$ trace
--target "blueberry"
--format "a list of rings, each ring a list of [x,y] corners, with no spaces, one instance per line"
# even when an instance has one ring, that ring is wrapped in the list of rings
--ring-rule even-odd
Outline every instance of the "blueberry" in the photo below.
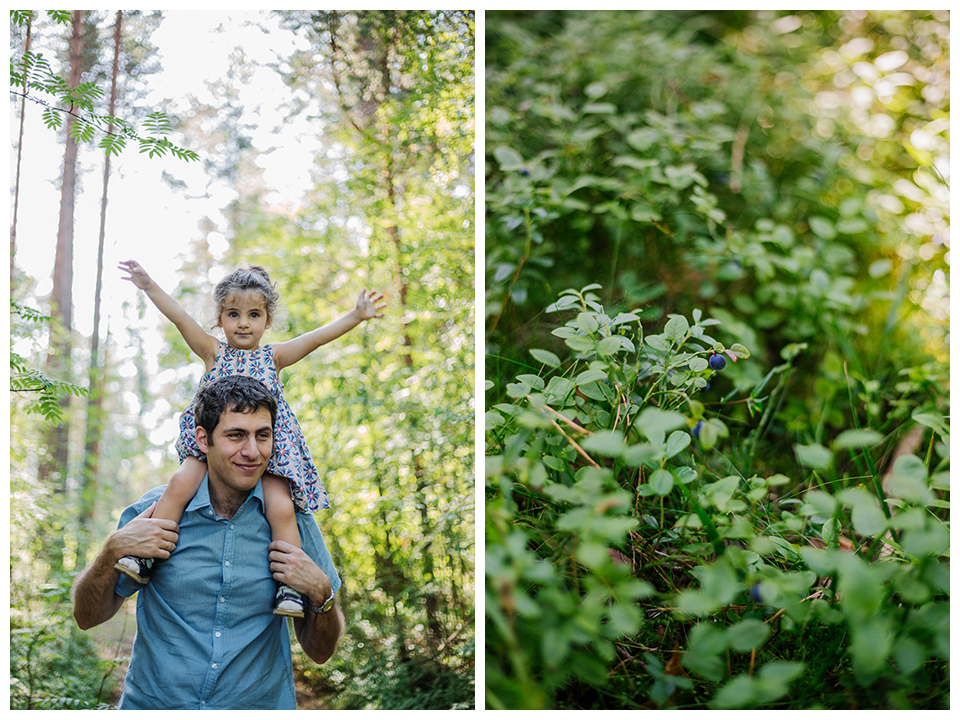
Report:
[[[723,356],[718,354],[713,354],[709,359],[709,366],[714,370],[718,371],[723,369],[726,365],[726,361]]]
[[[760,589],[760,583],[755,583],[750,590],[750,597],[753,601],[757,603],[761,603],[762,601]]]
[[[704,424],[704,421],[698,421],[690,433],[694,436],[693,437],[698,439],[700,431]]]

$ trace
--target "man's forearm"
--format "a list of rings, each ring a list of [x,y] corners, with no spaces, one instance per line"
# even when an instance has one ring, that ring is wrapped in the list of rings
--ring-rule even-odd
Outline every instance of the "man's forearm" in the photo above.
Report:
[[[325,613],[316,613],[307,609],[303,618],[295,620],[295,629],[299,643],[306,654],[319,665],[325,663],[333,654],[345,628],[345,620],[339,605],[335,604],[333,608]]]
[[[115,560],[101,552],[92,564],[79,575],[73,586],[74,618],[81,629],[86,630],[102,623],[114,616],[125,600],[115,592],[115,586],[120,573],[114,568]]]

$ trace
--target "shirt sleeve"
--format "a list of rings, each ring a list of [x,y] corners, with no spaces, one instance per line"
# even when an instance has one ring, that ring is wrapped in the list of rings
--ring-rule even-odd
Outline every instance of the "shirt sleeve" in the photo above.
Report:
[[[342,585],[330,554],[323,539],[322,534],[313,515],[297,512],[297,520],[300,533],[302,549],[330,578],[334,595]]]

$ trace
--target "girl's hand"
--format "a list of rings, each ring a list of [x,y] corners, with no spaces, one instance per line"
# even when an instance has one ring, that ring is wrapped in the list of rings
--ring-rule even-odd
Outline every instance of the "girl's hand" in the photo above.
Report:
[[[373,318],[382,318],[387,304],[384,300],[383,295],[373,291],[369,292],[364,288],[360,294],[355,309],[358,316],[361,320],[365,320]]]
[[[147,289],[152,283],[151,278],[141,266],[135,261],[132,260],[128,261],[121,261],[118,268],[123,272],[129,273],[123,279],[131,281],[140,289]]]

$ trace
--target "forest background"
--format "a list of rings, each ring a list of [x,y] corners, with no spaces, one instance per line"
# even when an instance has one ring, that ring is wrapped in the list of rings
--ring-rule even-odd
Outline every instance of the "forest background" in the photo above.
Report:
[[[491,708],[630,709],[635,708],[892,709],[949,708],[949,15],[947,11],[650,11],[498,11],[485,14],[485,364],[485,702]]]
[[[113,621],[86,634],[75,629],[68,588],[116,523],[121,509],[174,472],[176,418],[192,397],[203,371],[176,331],[116,269],[118,261],[135,258],[201,323],[211,321],[210,293],[217,280],[239,263],[265,265],[280,290],[282,311],[267,341],[298,335],[349,310],[362,287],[384,291],[389,305],[386,317],[365,325],[308,357],[281,378],[332,496],[332,509],[316,516],[344,583],[339,599],[348,618],[347,634],[334,658],[321,668],[295,655],[299,706],[331,708],[448,708],[474,705],[474,137],[474,18],[471,12],[439,11],[200,13],[67,11],[11,14],[11,310],[10,575],[11,709],[108,707],[117,697],[135,626],[130,602]],[[168,65],[193,72],[192,82],[169,80]]]

